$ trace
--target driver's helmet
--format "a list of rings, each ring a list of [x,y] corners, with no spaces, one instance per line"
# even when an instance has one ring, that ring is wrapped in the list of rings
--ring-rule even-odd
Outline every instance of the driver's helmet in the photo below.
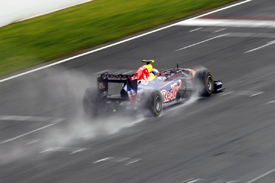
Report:
[[[146,67],[148,69],[149,73],[151,73],[153,68],[154,67],[150,64],[145,65],[143,66]]]
[[[154,68],[153,70],[152,68],[152,72],[155,76],[159,75],[159,71],[158,70]]]

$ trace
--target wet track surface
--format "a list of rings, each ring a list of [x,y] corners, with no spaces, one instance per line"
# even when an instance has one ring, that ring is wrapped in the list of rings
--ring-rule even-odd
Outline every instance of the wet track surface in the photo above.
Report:
[[[22,183],[39,182],[62,182],[66,183],[81,182],[125,182],[129,183],[154,182],[162,183],[173,182],[193,182],[204,183],[247,182],[275,168],[275,125],[274,120],[275,90],[274,51],[275,29],[267,26],[259,26],[259,21],[275,21],[274,1],[264,0],[260,1],[252,1],[200,18],[188,25],[184,22],[171,27],[70,61],[14,79],[0,83],[0,147],[0,182],[18,182]],[[226,89],[223,93],[214,94],[208,98],[192,98],[189,102],[166,109],[160,117],[148,119],[141,116],[123,115],[114,115],[99,119],[88,120],[82,112],[82,99],[85,89],[95,84],[95,79],[101,71],[132,72],[140,66],[143,59],[155,59],[154,67],[160,70],[172,67],[179,63],[180,67],[192,68],[202,66],[208,68],[216,79],[221,79]],[[209,20],[222,20],[231,20],[235,23],[218,25]],[[253,21],[253,27],[240,20]]]

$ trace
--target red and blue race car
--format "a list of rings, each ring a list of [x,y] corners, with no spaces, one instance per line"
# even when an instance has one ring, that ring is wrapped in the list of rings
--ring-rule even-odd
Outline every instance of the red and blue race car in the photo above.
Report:
[[[198,71],[186,68],[178,68],[178,63],[176,68],[167,69],[160,72],[152,72],[153,68],[151,64],[154,60],[143,60],[146,64],[140,67],[133,75],[128,75],[103,73],[100,77],[97,78],[97,88],[88,88],[84,94],[83,103],[84,112],[92,117],[96,117],[107,111],[132,110],[152,116],[156,117],[160,115],[165,105],[174,102],[183,101],[180,99],[189,99],[192,94],[196,93],[202,96],[209,96],[214,92],[218,92],[224,90],[221,80],[215,81],[212,74],[206,69],[196,70]],[[109,94],[108,91],[109,83],[121,83],[123,84],[119,94],[113,95]]]

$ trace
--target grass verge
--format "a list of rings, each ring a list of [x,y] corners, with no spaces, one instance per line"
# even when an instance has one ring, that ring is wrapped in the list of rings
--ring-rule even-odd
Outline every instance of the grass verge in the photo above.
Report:
[[[175,20],[225,4],[237,0],[95,0],[91,2],[73,7],[57,12],[0,28],[0,76],[2,76],[46,62],[60,57],[69,54],[82,50],[123,37],[144,30]]]

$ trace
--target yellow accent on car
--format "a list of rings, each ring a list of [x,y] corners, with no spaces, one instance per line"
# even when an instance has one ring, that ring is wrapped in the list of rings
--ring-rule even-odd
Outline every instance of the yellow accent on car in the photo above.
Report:
[[[154,67],[150,64],[146,64],[148,65],[144,65],[144,67],[148,68],[149,73],[151,73],[153,68]]]
[[[193,78],[195,75],[196,71],[193,71],[192,74]]]
[[[152,73],[150,73],[149,78],[149,80],[153,80],[156,76]]]
[[[154,60],[143,60],[143,62],[149,62],[149,61],[153,63],[154,63]]]
[[[195,71],[191,69],[190,70],[191,74],[194,78],[196,72],[197,71]]]

